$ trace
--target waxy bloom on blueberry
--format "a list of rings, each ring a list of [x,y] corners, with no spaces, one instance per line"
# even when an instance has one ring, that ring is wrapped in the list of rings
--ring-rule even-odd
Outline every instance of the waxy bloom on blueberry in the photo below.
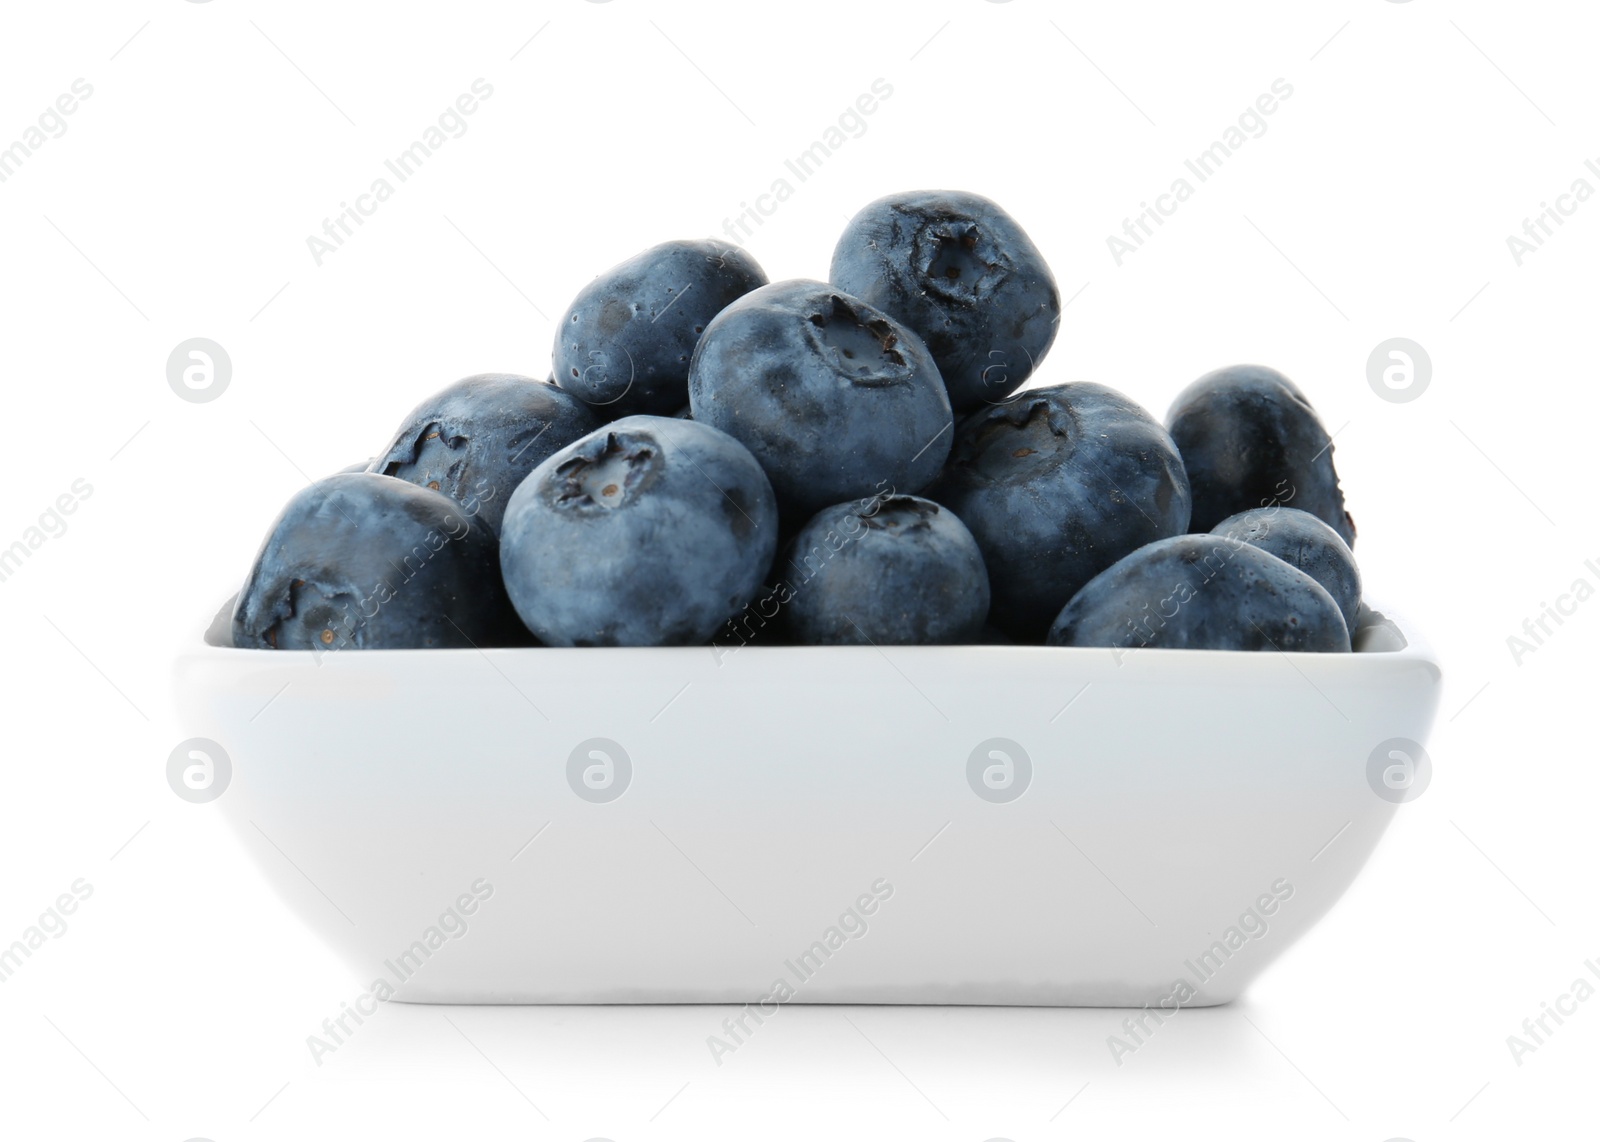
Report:
[[[768,282],[765,273],[744,250],[719,240],[666,241],[604,272],[583,288],[557,323],[553,359],[556,382],[591,405],[606,420],[637,414],[672,415],[686,403],[689,367],[697,342],[715,315],[739,297]]]
[[[936,476],[949,451],[952,413],[937,367],[920,339],[892,318],[827,284],[801,280],[775,283],[746,295],[713,320],[696,353],[690,377],[690,403],[694,420],[724,430],[747,446],[768,474],[785,514],[798,524],[823,507],[887,491],[915,493]]]
[[[1049,645],[1110,647],[1131,650],[1149,647],[1222,650],[1338,652],[1351,650],[1349,631],[1332,596],[1307,574],[1259,548],[1220,536],[1187,534],[1145,545],[1096,576],[1064,607],[1049,631]]]
[[[552,453],[598,426],[600,421],[580,400],[548,383],[509,374],[485,374],[465,378],[432,395],[413,410],[384,452],[367,469],[447,493],[496,535],[510,495],[530,471]]]
[[[498,572],[494,535],[443,493],[375,473],[345,473],[327,477],[296,493],[273,524],[235,604],[231,636],[235,647],[315,650],[468,647],[527,643],[527,634],[510,608]]]
[[[755,597],[771,564],[777,543],[777,512],[772,490],[758,463],[742,445],[724,433],[696,421],[638,415],[613,422],[551,456],[520,485],[507,510],[501,537],[501,567],[512,601],[530,631],[552,646],[656,646],[707,643],[728,618]]]
[[[1168,412],[1167,425],[1184,461],[1193,495],[1192,531],[1208,531],[1229,516],[1255,508],[1280,505],[1308,511],[1333,527],[1347,544],[1353,546],[1356,529],[1345,507],[1334,464],[1332,440],[1309,402],[1296,386],[1278,371],[1258,365],[1238,365],[1211,372],[1183,389]]]
[[[790,633],[800,643],[909,645],[971,642],[977,640],[989,608],[990,590],[982,556],[970,532],[952,512],[925,498],[895,495],[836,505],[817,514],[798,533],[787,554],[787,566],[781,569],[789,596],[786,611]]]
[[[1325,588],[1335,600],[1352,635],[1356,629],[1361,595],[1360,574],[1350,548],[1333,528],[1308,512],[1280,506],[1254,509],[1231,516],[1215,526],[1211,533],[1261,548],[1308,574]]]
[[[924,191],[887,196],[866,206],[852,218],[834,251],[829,280],[838,288],[897,318],[920,336],[932,354],[957,412],[1001,400],[1022,386],[1047,354],[1057,334],[1061,307],[1056,282],[1041,253],[1014,219],[990,199],[964,192]]]
[[[1104,386],[1085,382],[1028,390],[1004,404],[981,409],[960,422],[949,465],[927,496],[951,508],[973,533],[985,557],[993,593],[990,621],[1014,639],[1037,642],[1066,601],[1101,570],[1147,542],[1184,532],[1189,522],[1189,488],[1178,453],[1164,429],[1136,403]]]

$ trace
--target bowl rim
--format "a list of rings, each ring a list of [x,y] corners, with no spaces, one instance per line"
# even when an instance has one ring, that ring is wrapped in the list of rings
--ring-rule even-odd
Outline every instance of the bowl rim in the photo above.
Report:
[[[686,659],[723,649],[729,657],[736,652],[759,659],[798,659],[828,655],[876,655],[888,650],[900,654],[914,653],[931,658],[971,655],[975,652],[1046,656],[1055,661],[1085,664],[1108,653],[1195,666],[1266,658],[1266,652],[1177,648],[1056,647],[1034,644],[984,643],[946,645],[784,646],[739,645],[720,648],[710,644],[676,647],[578,647],[510,646],[360,649],[359,661],[387,662],[389,656],[433,655],[514,657],[523,660],[554,655],[653,655]],[[1277,650],[1277,655],[1299,663],[1317,663],[1320,669],[1340,669],[1337,663],[1421,662],[1438,671],[1439,665],[1433,647],[1405,615],[1365,595],[1360,602],[1360,619],[1352,639],[1352,653]],[[178,656],[183,659],[202,658],[241,664],[245,661],[286,665],[346,656],[333,651],[241,649],[216,640],[225,636],[226,620],[237,597],[237,591],[216,609],[212,618],[199,625]]]

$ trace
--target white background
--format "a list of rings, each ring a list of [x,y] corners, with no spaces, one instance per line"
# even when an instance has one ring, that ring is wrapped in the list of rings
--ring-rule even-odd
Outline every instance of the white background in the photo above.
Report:
[[[1520,664],[1505,641],[1600,558],[1592,501],[1598,203],[1588,202],[1519,267],[1505,240],[1600,160],[1593,7],[1367,0],[1074,7],[1031,0],[902,3],[346,5],[136,1],[7,7],[0,33],[0,147],[11,143],[80,76],[94,93],[0,189],[0,272],[7,468],[0,546],[11,543],[79,477],[94,493],[0,590],[6,653],[6,795],[0,799],[0,942],[10,942],[80,876],[95,893],[0,991],[0,1132],[33,1138],[759,1137],[1408,1139],[1571,1137],[1592,1120],[1600,999],[1586,1004],[1518,1067],[1505,1041],[1599,957],[1593,692],[1600,602],[1586,603]],[[417,399],[459,376],[490,369],[546,375],[554,315],[592,274],[661,239],[716,234],[879,77],[894,94],[748,242],[772,278],[825,275],[834,237],[857,206],[890,190],[953,186],[994,196],[1029,228],[1071,301],[1041,382],[1088,379],[1122,388],[1160,415],[1180,386],[1216,365],[1261,360],[1296,378],[1334,432],[1368,589],[1408,613],[1439,649],[1447,672],[1429,791],[1407,806],[1346,900],[1235,1006],[1186,1013],[1119,1067],[1105,1047],[1122,1014],[1097,1010],[857,1009],[851,1013],[795,1007],[719,1069],[708,1058],[706,1009],[459,1009],[389,1006],[319,1069],[304,1038],[361,987],[268,893],[210,810],[175,798],[162,776],[167,753],[187,733],[169,713],[167,662],[241,578],[268,521],[304,480],[370,456]],[[305,242],[480,76],[495,93],[439,153],[319,268]],[[1137,253],[1117,266],[1105,242],[1281,76],[1294,95]],[[1410,404],[1380,400],[1366,380],[1368,353],[1395,335],[1416,339],[1433,359],[1432,385]],[[227,347],[232,385],[212,404],[178,400],[164,376],[169,351],[196,335]]]

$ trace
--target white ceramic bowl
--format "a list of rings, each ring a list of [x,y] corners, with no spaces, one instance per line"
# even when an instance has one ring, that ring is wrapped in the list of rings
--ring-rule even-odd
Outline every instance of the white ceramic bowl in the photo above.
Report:
[[[218,744],[231,760],[232,776],[216,803],[275,890],[368,983],[406,1000],[441,1002],[815,1002],[1106,1005],[1226,1003],[1330,908],[1353,880],[1397,808],[1369,775],[1395,738],[1424,743],[1436,708],[1441,673],[1431,653],[1401,620],[1367,611],[1353,655],[1020,647],[473,650],[278,652],[231,649],[219,625],[176,662],[176,696],[190,733]]]

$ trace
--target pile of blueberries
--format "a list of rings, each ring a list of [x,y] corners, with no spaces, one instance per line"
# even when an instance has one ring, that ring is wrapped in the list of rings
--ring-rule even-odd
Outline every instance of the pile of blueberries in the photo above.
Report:
[[[1361,591],[1330,438],[1303,394],[1281,374],[1260,366],[1227,367],[1198,379],[1178,396],[1164,426],[1126,396],[1093,382],[1022,388],[1055,341],[1062,304],[1052,273],[1023,229],[992,200],[961,192],[917,192],[880,198],[854,216],[834,250],[829,280],[772,282],[743,250],[719,241],[672,241],[649,249],[593,279],[559,319],[550,380],[498,374],[467,377],[421,403],[378,456],[301,490],[273,524],[230,615],[235,647],[279,649],[1025,643],[1071,646],[1350,651]]]

